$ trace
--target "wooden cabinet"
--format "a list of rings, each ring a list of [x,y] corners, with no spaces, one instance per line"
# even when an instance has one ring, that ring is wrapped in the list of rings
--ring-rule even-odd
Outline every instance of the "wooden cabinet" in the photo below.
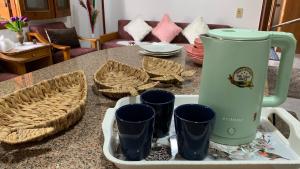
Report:
[[[53,18],[55,17],[54,12],[54,8],[52,0],[15,0],[17,12],[19,16],[26,16],[30,19],[46,19]]]
[[[55,13],[56,17],[70,16],[71,12],[70,11],[70,1],[68,0],[54,0]]]
[[[31,20],[45,19],[49,19],[59,17],[70,16],[70,0],[0,0],[0,6],[1,16],[8,17],[8,18],[12,16],[26,16]]]
[[[281,23],[293,20],[294,19],[300,18],[300,5],[299,0],[282,0],[281,3],[282,6],[280,14],[279,23]],[[297,44],[296,53],[299,54],[300,52],[300,22],[295,22],[278,28],[278,31],[288,32],[293,33],[295,37],[298,42]]]

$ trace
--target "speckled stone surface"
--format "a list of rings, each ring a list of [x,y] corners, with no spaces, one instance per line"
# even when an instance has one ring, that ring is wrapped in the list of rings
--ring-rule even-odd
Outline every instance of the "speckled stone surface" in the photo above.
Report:
[[[85,114],[81,120],[75,125],[69,129],[47,138],[41,141],[14,146],[5,145],[0,143],[0,168],[54,168],[83,169],[87,168],[110,169],[116,168],[113,164],[106,160],[102,152],[103,137],[101,127],[102,120],[106,109],[115,105],[115,101],[109,99],[101,95],[94,94],[92,90],[93,82],[93,74],[101,65],[105,64],[107,60],[112,59],[137,67],[141,67],[141,63],[143,56],[138,55],[138,47],[123,47],[99,51],[92,53],[58,64],[21,76],[11,80],[0,83],[0,96],[6,95],[16,90],[36,83],[42,80],[48,79],[60,74],[77,70],[84,70],[88,81],[88,96]],[[198,94],[201,68],[193,63],[185,57],[185,53],[183,50],[180,55],[168,58],[186,66],[185,69],[190,69],[197,70],[197,73],[180,87],[171,87],[165,89],[177,94]]]

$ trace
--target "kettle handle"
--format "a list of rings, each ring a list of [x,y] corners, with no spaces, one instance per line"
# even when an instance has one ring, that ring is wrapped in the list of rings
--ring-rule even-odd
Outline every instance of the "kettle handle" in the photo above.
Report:
[[[274,47],[280,47],[282,55],[281,56],[280,62],[277,79],[276,81],[275,94],[270,96],[265,96],[263,99],[262,106],[265,107],[274,107],[278,106],[283,103],[286,99],[288,91],[291,73],[296,47],[296,40],[293,35],[294,34],[282,32],[271,32],[270,38],[271,40],[271,46]]]

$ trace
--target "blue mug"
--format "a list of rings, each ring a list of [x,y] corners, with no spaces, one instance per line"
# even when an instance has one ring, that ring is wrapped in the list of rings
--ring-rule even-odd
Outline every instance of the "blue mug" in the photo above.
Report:
[[[116,112],[116,119],[119,132],[120,145],[122,152],[126,158],[126,160],[135,161],[141,160],[148,156],[150,152],[154,126],[154,122],[155,114],[153,108],[149,106],[141,104],[131,104],[120,107]]]
[[[197,104],[186,104],[179,106],[175,109],[174,113],[175,127],[177,138],[179,154],[184,158],[188,160],[202,160],[208,155],[209,139],[211,134],[215,123],[215,112],[210,108],[206,106]]]

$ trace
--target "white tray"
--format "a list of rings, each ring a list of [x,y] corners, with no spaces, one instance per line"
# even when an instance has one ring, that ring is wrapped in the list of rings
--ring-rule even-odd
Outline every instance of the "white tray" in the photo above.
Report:
[[[261,115],[261,125],[264,133],[271,135],[272,141],[284,151],[283,154],[288,155],[290,160],[279,159],[275,160],[234,160],[230,161],[224,160],[210,160],[198,161],[178,160],[178,159],[166,161],[127,161],[121,160],[113,156],[114,144],[113,145],[114,139],[113,131],[115,120],[115,112],[117,108],[127,104],[140,103],[139,95],[138,97],[127,97],[119,100],[114,108],[109,108],[106,113],[102,125],[104,136],[103,152],[107,159],[112,162],[121,169],[192,169],[228,169],[239,168],[243,169],[248,168],[258,169],[273,168],[287,169],[292,168],[300,168],[300,123],[291,115],[285,110],[281,108],[263,108]],[[272,114],[276,114],[284,121],[288,124],[290,131],[289,139],[286,139],[272,124],[267,118]],[[176,95],[175,106],[188,103],[197,103],[198,99],[198,95]]]

